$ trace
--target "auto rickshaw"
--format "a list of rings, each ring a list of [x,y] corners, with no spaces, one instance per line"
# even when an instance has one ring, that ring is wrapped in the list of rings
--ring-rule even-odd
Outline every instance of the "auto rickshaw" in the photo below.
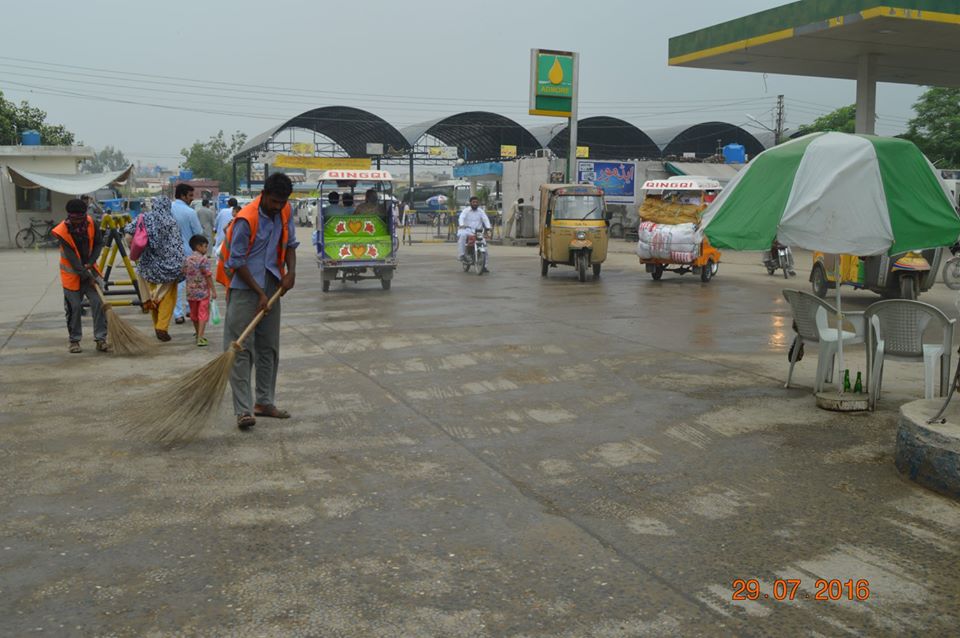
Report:
[[[865,257],[840,255],[840,273],[841,285],[848,285],[856,289],[866,289],[888,298],[917,299],[920,292],[926,292],[934,285],[942,257],[942,248],[920,251],[912,251],[893,256],[882,255]],[[836,255],[814,252],[813,265],[809,279],[814,293],[821,298],[827,297],[828,289],[836,288]]]
[[[572,266],[576,269],[580,282],[586,281],[587,268],[592,268],[594,278],[599,277],[602,264],[607,255],[609,222],[602,190],[594,185],[556,184],[542,184],[540,188],[540,207],[539,250],[542,276],[546,278],[549,268],[562,264]]]
[[[389,290],[398,263],[396,255],[399,244],[397,232],[389,207],[393,177],[386,170],[327,170],[321,174],[318,185],[319,205],[317,228],[314,234],[318,264],[321,270],[323,292],[328,292],[332,281],[337,280],[358,282],[363,279],[379,279],[383,290]],[[365,194],[371,189],[377,192],[378,200],[376,204],[362,204]],[[338,191],[340,204],[325,204],[331,191]],[[350,194],[359,205],[343,206],[345,194]]]

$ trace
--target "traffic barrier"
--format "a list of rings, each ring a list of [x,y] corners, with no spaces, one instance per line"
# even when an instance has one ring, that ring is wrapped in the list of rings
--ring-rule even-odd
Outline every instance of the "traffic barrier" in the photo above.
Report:
[[[112,306],[142,306],[142,298],[137,276],[127,253],[123,238],[123,228],[133,220],[129,214],[104,214],[100,227],[103,234],[104,242],[103,250],[100,257],[99,267],[103,277],[103,293],[107,296],[133,296],[133,299],[107,301]],[[118,255],[129,279],[112,281],[111,278]],[[114,286],[123,287],[122,289],[113,289]]]

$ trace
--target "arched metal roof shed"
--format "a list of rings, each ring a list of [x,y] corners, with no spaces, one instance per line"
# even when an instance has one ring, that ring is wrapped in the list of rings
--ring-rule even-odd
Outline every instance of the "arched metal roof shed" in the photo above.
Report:
[[[250,139],[236,154],[235,159],[242,159],[265,148],[279,131],[294,128],[299,128],[313,131],[328,138],[343,148],[350,157],[366,157],[366,143],[383,143],[386,148],[392,147],[397,150],[406,149],[407,143],[400,131],[383,119],[367,111],[345,106],[327,106],[307,111]]]
[[[500,145],[512,145],[517,147],[518,155],[530,154],[541,147],[536,138],[524,127],[509,118],[495,113],[479,111],[471,111],[457,114],[406,127],[401,132],[407,144],[412,147],[425,135],[430,135],[451,146],[456,146],[462,158],[469,161],[495,160],[501,158]]]
[[[748,155],[752,158],[764,150],[764,145],[752,134],[739,126],[723,122],[707,122],[689,126],[680,126],[649,131],[650,137],[662,150],[663,157],[675,156],[679,157],[686,153],[695,153],[697,157],[707,157],[716,154],[719,139],[721,147],[734,142],[744,146]]]
[[[590,156],[598,158],[627,158],[658,159],[661,154],[660,148],[645,132],[634,125],[621,119],[607,116],[595,116],[578,120],[578,145],[589,147]],[[538,128],[535,132],[544,147],[549,147],[557,156],[566,156],[568,152],[569,140],[568,126],[564,124],[555,124],[547,127]]]

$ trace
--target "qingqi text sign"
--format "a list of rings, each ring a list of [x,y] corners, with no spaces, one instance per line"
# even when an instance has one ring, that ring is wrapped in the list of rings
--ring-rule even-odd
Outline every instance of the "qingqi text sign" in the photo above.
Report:
[[[564,117],[571,117],[573,101],[577,91],[578,61],[576,53],[543,49],[531,49],[530,99],[529,110],[530,115],[542,115]]]

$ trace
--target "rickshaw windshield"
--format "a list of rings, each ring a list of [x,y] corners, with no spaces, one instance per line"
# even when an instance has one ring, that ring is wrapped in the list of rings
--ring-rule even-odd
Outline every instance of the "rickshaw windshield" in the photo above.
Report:
[[[556,198],[552,215],[554,220],[602,220],[604,216],[602,197],[595,195],[561,195]]]

